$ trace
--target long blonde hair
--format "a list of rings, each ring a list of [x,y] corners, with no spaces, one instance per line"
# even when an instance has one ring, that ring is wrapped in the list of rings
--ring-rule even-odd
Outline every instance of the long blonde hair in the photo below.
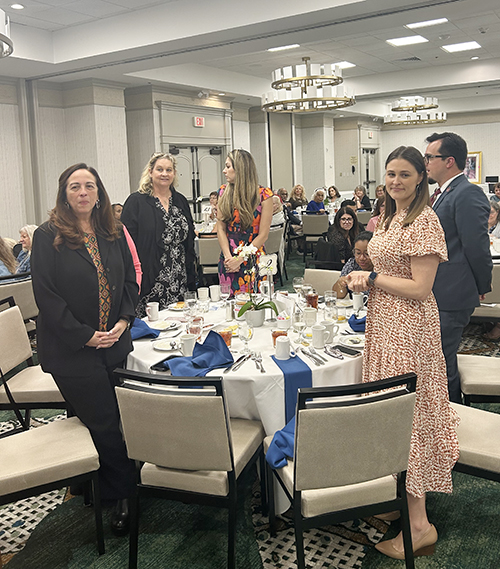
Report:
[[[252,225],[254,218],[254,213],[260,201],[259,187],[255,163],[250,153],[241,149],[235,149],[230,152],[227,157],[230,161],[235,172],[235,179],[233,184],[228,183],[225,190],[219,200],[218,205],[218,210],[220,218],[225,224],[229,223],[233,219],[234,209],[238,210],[240,217],[240,221],[242,229],[247,229]]]
[[[0,238],[0,259],[5,265],[9,271],[13,274],[16,272],[17,264],[16,258],[14,256],[12,250],[6,242],[1,236]]]
[[[153,185],[150,171],[154,168],[157,161],[161,159],[166,159],[171,162],[175,173],[174,179],[171,187],[175,187],[178,183],[177,168],[177,162],[174,156],[169,153],[157,152],[152,155],[142,173],[139,184],[138,192],[144,194],[153,195]]]

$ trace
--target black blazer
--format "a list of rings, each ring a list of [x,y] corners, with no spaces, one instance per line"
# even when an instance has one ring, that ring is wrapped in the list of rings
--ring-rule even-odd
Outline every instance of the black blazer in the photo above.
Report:
[[[448,252],[448,261],[440,264],[437,271],[433,291],[440,310],[451,311],[469,309],[479,306],[479,295],[491,291],[492,262],[487,227],[490,205],[482,190],[469,182],[463,174],[452,181],[438,201],[433,206],[444,230]]]
[[[38,354],[40,363],[45,372],[66,376],[83,376],[91,374],[98,357],[104,356],[107,365],[114,365],[123,361],[132,349],[130,333],[127,329],[112,347],[101,351],[85,346],[99,326],[99,285],[95,266],[85,247],[74,250],[62,245],[56,250],[53,246],[55,231],[47,221],[34,232],[31,260],[32,278],[35,297],[39,310],[37,325]],[[138,290],[132,258],[124,236],[114,242],[98,236],[99,251],[106,272],[111,294],[111,306],[107,330],[111,329],[121,317],[131,322],[134,318],[138,295]]]
[[[141,297],[148,295],[162,267],[160,260],[164,250],[162,236],[165,226],[161,210],[157,207],[155,198],[147,194],[135,192],[128,197],[124,204],[121,219],[122,223],[126,226],[136,245],[143,272],[141,287]],[[187,199],[181,194],[172,188],[172,203],[181,209],[188,223],[189,229],[187,238],[184,243],[187,279],[188,290],[195,290],[195,259],[194,240],[195,236],[192,216]]]

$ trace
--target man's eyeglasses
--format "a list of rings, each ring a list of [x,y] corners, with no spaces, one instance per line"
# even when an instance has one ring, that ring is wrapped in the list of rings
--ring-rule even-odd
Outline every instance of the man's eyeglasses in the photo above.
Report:
[[[431,159],[436,158],[440,158],[442,159],[450,157],[450,155],[440,155],[428,154],[424,154],[423,159],[424,157],[424,161],[428,163]]]

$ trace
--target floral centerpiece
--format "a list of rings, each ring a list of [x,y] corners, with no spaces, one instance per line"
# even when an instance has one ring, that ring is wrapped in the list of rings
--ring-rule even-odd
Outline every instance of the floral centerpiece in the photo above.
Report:
[[[242,259],[247,267],[245,270],[245,280],[247,283],[247,288],[250,298],[240,309],[238,313],[239,317],[243,316],[247,311],[263,311],[267,308],[269,308],[278,314],[277,308],[274,301],[259,297],[258,292],[258,277],[259,271],[257,253],[257,248],[253,245],[246,245],[241,242],[234,251],[235,255]],[[262,312],[262,322],[256,325],[262,325],[264,318],[264,312]]]

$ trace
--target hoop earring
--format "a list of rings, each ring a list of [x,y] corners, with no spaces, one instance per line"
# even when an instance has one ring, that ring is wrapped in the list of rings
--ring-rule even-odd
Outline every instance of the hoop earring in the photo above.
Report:
[[[66,201],[64,202],[66,207],[69,209],[70,207],[69,203],[67,202],[69,201]]]
[[[101,200],[97,199],[95,205],[96,209],[100,209],[100,201]]]

